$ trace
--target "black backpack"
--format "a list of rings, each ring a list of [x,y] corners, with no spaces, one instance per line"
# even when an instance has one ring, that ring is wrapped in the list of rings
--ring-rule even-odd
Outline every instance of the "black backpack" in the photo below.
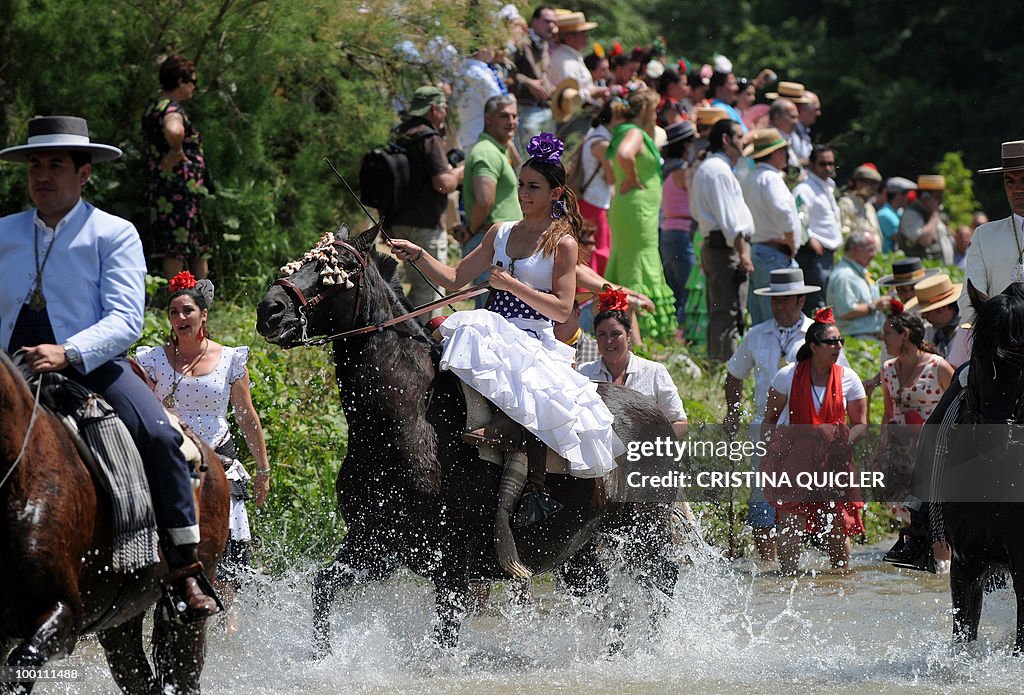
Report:
[[[432,136],[440,136],[435,129],[427,129],[408,138],[399,137],[383,146],[376,147],[365,155],[362,160],[359,175],[359,183],[363,203],[378,210],[384,215],[402,211],[412,205],[415,192],[421,187],[414,182],[411,174],[408,149],[412,145]]]

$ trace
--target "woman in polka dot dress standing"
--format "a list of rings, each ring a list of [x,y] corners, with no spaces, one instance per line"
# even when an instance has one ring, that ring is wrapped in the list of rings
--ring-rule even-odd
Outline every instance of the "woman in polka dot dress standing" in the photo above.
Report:
[[[950,384],[955,369],[937,353],[934,346],[924,341],[924,326],[920,317],[905,310],[899,300],[894,300],[892,309],[883,329],[883,341],[887,352],[892,357],[883,364],[882,381],[884,400],[883,430],[879,448],[870,467],[885,474],[886,496],[898,514],[902,513],[899,505],[907,496],[916,459],[916,443],[921,427],[927,420]]]
[[[168,409],[173,411],[217,452],[225,466],[227,476],[231,484],[230,532],[228,544],[218,569],[221,584],[218,588],[228,606],[240,579],[239,572],[250,565],[250,530],[245,504],[250,476],[239,461],[226,417],[229,407],[233,408],[238,424],[256,464],[252,498],[258,506],[264,503],[269,492],[270,468],[260,419],[253,406],[247,365],[249,347],[232,347],[221,345],[210,338],[206,327],[209,307],[213,298],[213,284],[208,280],[197,281],[187,270],[172,278],[168,312],[171,328],[171,340],[162,347],[140,347],[135,358],[154,382],[154,391]]]
[[[462,287],[485,270],[489,270],[491,291],[486,310],[460,311],[446,319],[439,329],[445,344],[440,367],[453,371],[467,384],[467,424],[488,410],[481,395],[502,411],[486,426],[466,433],[465,438],[474,444],[493,445],[507,451],[499,495],[499,507],[494,527],[498,561],[508,571],[523,578],[531,573],[520,563],[511,532],[510,516],[522,525],[542,520],[561,507],[548,496],[544,484],[546,446],[568,459],[572,476],[599,478],[615,467],[614,457],[625,449],[610,428],[614,419],[590,381],[571,368],[576,352],[554,338],[553,322],[564,322],[572,310],[576,288],[577,238],[583,223],[575,193],[566,186],[566,173],[560,159],[565,145],[548,132],[532,138],[527,150],[530,157],[520,169],[518,196],[524,219],[494,224],[486,233],[484,241],[454,268],[446,265],[407,240],[389,241],[397,258],[417,265],[426,275],[450,291]],[[529,474],[529,493],[516,512],[516,502]]]

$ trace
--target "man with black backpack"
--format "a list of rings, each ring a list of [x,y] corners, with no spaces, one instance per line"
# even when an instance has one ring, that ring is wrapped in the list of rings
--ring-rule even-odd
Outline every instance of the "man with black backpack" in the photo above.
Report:
[[[444,92],[437,87],[425,86],[417,89],[407,113],[407,119],[395,130],[395,143],[404,149],[408,164],[408,192],[397,199],[392,210],[382,210],[388,232],[392,237],[410,240],[441,261],[447,263],[448,235],[442,220],[448,204],[448,195],[459,188],[463,180],[464,167],[456,156],[455,167],[449,160],[442,131],[447,115],[447,104]],[[408,297],[413,306],[424,304],[439,297],[419,273],[409,268],[405,278],[410,285]],[[438,310],[422,317],[424,321],[442,312]]]

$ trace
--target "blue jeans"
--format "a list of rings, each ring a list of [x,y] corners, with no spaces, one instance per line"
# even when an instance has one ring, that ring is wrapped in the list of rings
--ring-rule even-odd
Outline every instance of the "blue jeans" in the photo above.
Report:
[[[772,246],[761,243],[754,243],[752,247],[751,255],[754,268],[748,292],[748,308],[753,326],[772,318],[771,310],[770,297],[754,295],[754,290],[770,286],[770,274],[772,270],[798,267],[796,262],[785,253]]]
[[[804,280],[806,284],[821,287],[820,291],[807,295],[804,308],[804,313],[812,317],[816,310],[825,306],[828,281],[834,267],[834,250],[825,249],[823,255],[819,256],[808,246],[803,246],[797,253],[796,259],[804,274]]]
[[[666,281],[672,290],[675,298],[675,310],[678,326],[685,326],[686,309],[688,294],[686,285],[692,269],[696,263],[691,232],[679,230],[659,230],[659,251]]]
[[[755,529],[769,529],[775,526],[776,520],[776,511],[774,506],[766,500],[763,488],[752,484],[750,491],[750,496],[748,516],[748,524]],[[761,439],[761,424],[751,423],[748,429],[748,441],[758,443]],[[760,458],[755,450],[751,457],[751,470],[756,472],[759,470]]]

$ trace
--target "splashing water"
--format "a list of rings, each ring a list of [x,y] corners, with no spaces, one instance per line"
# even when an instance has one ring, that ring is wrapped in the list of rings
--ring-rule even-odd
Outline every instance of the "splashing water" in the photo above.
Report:
[[[987,595],[979,642],[967,647],[952,647],[948,578],[892,570],[878,562],[884,547],[855,549],[850,576],[819,570],[796,579],[761,572],[749,561],[726,562],[706,552],[693,552],[693,564],[682,570],[674,598],[642,596],[625,572],[612,572],[610,599],[579,600],[563,597],[549,579],[538,580],[533,605],[518,606],[496,589],[484,611],[466,619],[458,648],[441,652],[431,642],[435,606],[432,585],[404,572],[389,581],[340,593],[332,615],[333,654],[320,662],[310,661],[310,582],[317,568],[308,567],[277,578],[258,576],[235,600],[240,631],[230,635],[214,624],[210,628],[203,688],[207,693],[548,693],[808,693],[843,689],[844,693],[957,692],[969,689],[1020,693],[1024,688],[1024,670],[1011,654],[1015,601],[1009,588]],[[116,693],[97,642],[88,638],[59,668],[77,668],[86,675],[77,683],[39,683],[35,693]],[[629,616],[622,636],[628,647],[614,656],[607,655],[616,615]],[[660,604],[665,618],[656,632],[646,619],[652,601]],[[806,567],[823,569],[827,561],[807,552]]]

